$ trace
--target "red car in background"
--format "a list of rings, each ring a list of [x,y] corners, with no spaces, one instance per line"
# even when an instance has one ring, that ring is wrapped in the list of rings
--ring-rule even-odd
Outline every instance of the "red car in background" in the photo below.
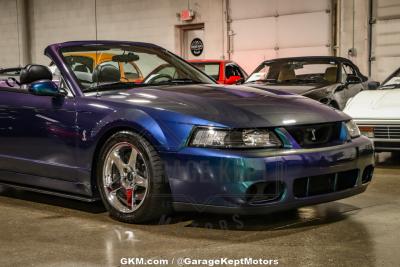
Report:
[[[238,84],[242,83],[246,80],[248,76],[246,72],[236,63],[232,61],[224,60],[187,60],[192,64],[199,69],[216,80],[220,84]]]

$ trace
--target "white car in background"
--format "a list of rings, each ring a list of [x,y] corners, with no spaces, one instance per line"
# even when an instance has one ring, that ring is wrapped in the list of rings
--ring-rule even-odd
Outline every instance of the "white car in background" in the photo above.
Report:
[[[400,151],[400,67],[382,83],[382,85],[375,90],[367,90],[361,92],[347,102],[344,112],[353,117],[363,134],[371,138],[374,142],[376,151]]]

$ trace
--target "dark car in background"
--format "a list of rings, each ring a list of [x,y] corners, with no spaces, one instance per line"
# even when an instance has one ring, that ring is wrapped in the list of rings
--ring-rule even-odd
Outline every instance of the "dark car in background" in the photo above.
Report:
[[[210,76],[216,80],[220,84],[229,84],[227,85],[235,84],[239,84],[244,82],[248,78],[248,74],[236,63],[232,61],[224,60],[189,60],[187,61]]]
[[[362,74],[356,65],[346,58],[329,56],[310,56],[308,57],[299,57],[283,58],[265,61],[253,72],[247,80],[246,84],[260,89],[265,88],[278,90],[302,95],[341,110],[345,107],[347,101],[363,90],[378,86],[375,82],[368,83],[368,78]]]

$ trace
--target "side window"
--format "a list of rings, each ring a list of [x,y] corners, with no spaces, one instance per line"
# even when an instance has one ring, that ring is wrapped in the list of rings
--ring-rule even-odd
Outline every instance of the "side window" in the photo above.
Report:
[[[73,97],[72,91],[70,90],[65,81],[64,78],[61,78],[59,83],[59,87],[65,90],[68,94],[67,96],[69,97]]]
[[[233,65],[236,70],[236,71],[238,75],[236,76],[239,76],[243,79],[247,78],[244,73],[242,69],[238,66],[237,65]]]
[[[69,97],[73,97],[72,91],[70,90],[60,72],[56,65],[52,62],[51,62],[49,66],[49,68],[53,75],[53,80],[58,86],[66,91],[67,91]]]
[[[351,75],[356,76],[357,74],[352,66],[351,66],[347,64],[343,64],[343,66],[344,70],[347,75]]]
[[[225,75],[226,79],[228,79],[232,76],[235,76],[235,72],[233,66],[231,65],[227,65],[225,68]]]
[[[119,70],[120,70],[120,66],[119,66],[118,62],[112,61],[107,61],[100,63],[99,66],[104,66],[109,65],[113,66]]]
[[[239,77],[244,78],[244,76],[240,70],[239,67],[233,64],[230,64],[226,66],[226,78],[228,78],[232,76],[241,76]]]
[[[171,66],[170,66],[166,66],[162,68],[158,71],[158,74],[165,74],[171,76],[172,78],[176,78],[176,73],[177,75],[176,68]]]
[[[65,60],[70,66],[73,71],[81,72],[85,73],[89,73],[93,72],[93,65],[94,63],[92,58],[84,56],[80,56],[68,55],[70,56],[65,56]]]
[[[343,66],[342,71],[342,82],[344,82],[350,79],[356,82],[357,84],[358,80],[360,82],[362,81],[360,77],[358,76],[356,71],[355,70],[351,65],[345,63],[341,66]]]
[[[122,68],[124,72],[124,77],[128,79],[136,79],[141,78],[139,73],[138,72],[138,71],[133,64],[135,63],[128,62],[126,63],[120,63],[122,64]]]

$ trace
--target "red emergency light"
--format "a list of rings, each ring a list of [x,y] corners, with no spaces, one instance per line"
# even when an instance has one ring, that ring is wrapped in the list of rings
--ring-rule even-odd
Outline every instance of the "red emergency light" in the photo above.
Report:
[[[194,11],[189,9],[185,9],[181,11],[180,16],[181,21],[189,21],[193,19],[194,17]]]

